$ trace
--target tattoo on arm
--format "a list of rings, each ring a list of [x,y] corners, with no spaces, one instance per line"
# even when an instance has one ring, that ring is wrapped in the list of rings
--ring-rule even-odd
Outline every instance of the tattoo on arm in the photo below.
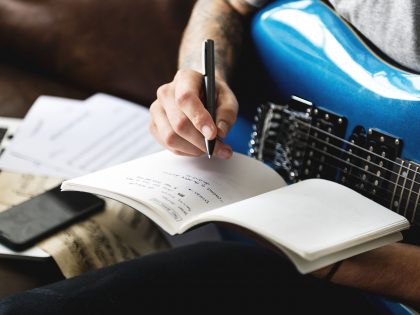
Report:
[[[234,66],[236,60],[241,47],[245,23],[247,22],[246,14],[251,12],[250,7],[242,0],[198,0],[195,6],[185,32],[181,45],[179,60],[179,68],[191,68],[201,72],[201,44],[204,39],[211,38],[215,41],[216,67],[217,74],[226,80],[230,79]],[[243,10],[237,9],[241,4]]]
[[[219,33],[216,33],[219,38],[219,43],[215,51],[216,57],[215,55],[216,61],[220,66],[219,70],[226,79],[229,78],[233,70],[234,65],[241,47],[243,37],[244,27],[242,19],[243,19],[237,12],[233,11],[231,12],[223,12],[216,17],[216,22],[215,29]]]

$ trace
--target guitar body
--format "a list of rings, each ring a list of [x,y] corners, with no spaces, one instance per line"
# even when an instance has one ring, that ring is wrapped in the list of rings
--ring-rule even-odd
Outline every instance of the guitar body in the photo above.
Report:
[[[250,155],[270,163],[290,182],[312,177],[320,177],[340,182],[405,216],[414,224],[420,225],[420,112],[420,75],[408,72],[387,62],[366,45],[359,35],[329,7],[320,1],[315,0],[289,1],[276,1],[263,8],[253,19],[251,33],[256,50],[272,88],[271,100],[282,104],[269,104],[259,108],[252,133]],[[402,306],[382,299],[379,303],[383,308],[399,314],[413,314]],[[299,106],[292,106],[297,102]]]
[[[403,140],[401,155],[409,160],[420,161],[420,75],[409,73],[388,64],[367,47],[356,33],[334,12],[320,1],[307,0],[305,1],[281,1],[275,2],[260,11],[253,21],[252,35],[257,51],[274,86],[273,97],[283,99],[296,95],[310,101],[319,106],[346,117],[348,121],[345,138],[350,138],[352,131],[358,126],[377,129]]]
[[[263,9],[253,19],[251,33],[258,56],[272,86],[272,100],[291,100],[290,105],[262,109],[264,117],[259,117],[257,132],[253,134],[251,154],[263,160],[271,160],[284,177],[291,182],[313,177],[319,177],[339,182],[361,193],[383,205],[405,216],[413,223],[420,225],[420,128],[420,75],[408,72],[387,62],[366,45],[356,32],[329,7],[320,1],[315,0],[289,1],[276,1]],[[260,125],[272,119],[267,126]]]

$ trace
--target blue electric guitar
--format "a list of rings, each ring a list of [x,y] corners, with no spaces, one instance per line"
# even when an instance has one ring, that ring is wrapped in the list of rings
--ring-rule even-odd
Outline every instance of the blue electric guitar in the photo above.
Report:
[[[257,117],[256,128],[251,141],[251,155],[271,163],[290,182],[312,177],[320,177],[336,181],[346,185],[408,218],[410,222],[420,225],[420,128],[420,75],[408,72],[386,62],[367,46],[354,30],[330,8],[319,0],[283,1],[275,2],[265,8],[254,18],[252,26],[252,37],[264,67],[274,88],[273,98],[292,99],[284,105],[266,104],[260,107]]]

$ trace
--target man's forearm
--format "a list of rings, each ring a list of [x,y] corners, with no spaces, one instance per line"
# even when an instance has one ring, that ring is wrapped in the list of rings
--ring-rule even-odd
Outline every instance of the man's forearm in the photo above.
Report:
[[[228,81],[232,73],[233,67],[242,43],[242,39],[244,30],[244,19],[253,10],[242,0],[231,1],[225,0],[198,0],[194,8],[190,19],[185,31],[181,45],[178,65],[180,69],[185,68],[193,69],[197,71],[201,71],[201,44],[204,39],[212,38],[215,42],[216,75]]]
[[[420,248],[412,245],[397,243],[379,248],[351,258],[344,261],[332,279],[334,283],[356,288],[365,291],[397,299],[403,301],[419,310],[420,308]],[[328,271],[328,267],[313,274],[322,277]]]

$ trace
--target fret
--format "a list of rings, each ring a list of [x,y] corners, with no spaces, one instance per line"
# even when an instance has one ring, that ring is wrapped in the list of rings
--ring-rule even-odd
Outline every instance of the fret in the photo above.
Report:
[[[404,160],[401,160],[401,162],[396,180],[395,181],[393,192],[389,208],[392,210],[397,209],[397,213],[399,204],[396,204],[394,203],[395,197],[396,196],[399,185],[399,183],[403,168],[404,164]]]
[[[410,222],[420,226],[420,211],[418,211],[420,199],[420,164],[411,161],[407,161],[397,158],[396,160],[396,164],[392,172],[391,180],[395,185],[393,190],[391,203],[389,208],[393,211],[402,215],[407,218]]]
[[[408,215],[407,211],[409,210],[409,206],[411,201],[412,195],[414,196],[413,192],[416,180],[419,167],[412,164],[410,164],[408,172],[410,172],[409,173],[407,177],[411,182],[410,189],[409,187],[408,195],[404,211],[404,216],[407,217]],[[412,209],[415,209],[415,203],[413,204],[414,208]]]
[[[418,187],[416,191],[417,192],[417,196],[415,198],[414,206],[412,214],[411,219],[410,221],[413,223],[415,221],[416,217],[417,208],[419,207],[420,193],[420,184],[416,182],[419,180],[420,180],[419,172],[420,168],[418,165],[416,168],[416,174],[413,184],[417,185]],[[415,189],[415,187],[412,188]]]
[[[398,201],[399,206],[398,207],[398,212],[399,214],[401,209],[402,212],[403,206],[403,201],[406,200],[407,200],[407,204],[409,203],[409,199],[407,198],[403,198],[406,194],[406,190],[408,195],[409,193],[406,188],[407,180],[409,179],[410,169],[412,164],[410,163],[409,162],[406,166],[404,162],[403,161],[403,165],[405,169],[406,170],[402,172],[402,174],[404,178],[401,189],[401,192]],[[404,213],[400,213],[403,215],[406,216],[406,212],[404,210]]]
[[[412,224],[413,223],[419,223],[420,221],[420,217],[418,220],[416,217],[417,212],[417,208],[419,208],[420,192],[420,185],[418,185],[419,187],[417,191],[417,195],[416,200],[414,204],[414,207],[411,219]],[[419,213],[420,215],[420,212]]]

